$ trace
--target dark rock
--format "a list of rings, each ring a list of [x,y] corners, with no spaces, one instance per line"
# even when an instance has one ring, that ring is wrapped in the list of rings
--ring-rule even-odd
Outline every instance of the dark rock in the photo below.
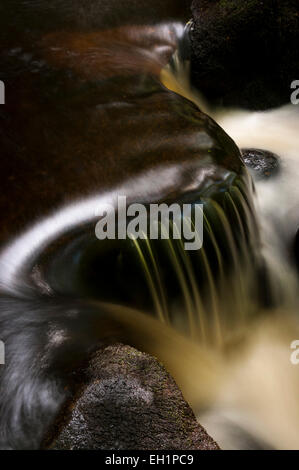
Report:
[[[282,104],[290,101],[291,89],[291,84],[298,76],[299,50],[298,46],[299,36],[299,4],[297,0],[193,0],[192,6],[193,20],[193,27],[191,33],[191,39],[193,51],[192,70],[194,84],[214,103],[224,105],[235,105],[255,109],[264,109]]]
[[[181,393],[174,381],[166,371],[155,359],[128,346],[118,345],[108,347],[103,351],[95,354],[86,372],[87,382],[83,384],[73,401],[67,406],[54,427],[53,440],[49,447],[53,449],[108,449],[169,450],[173,449],[190,450],[217,450],[218,446],[197,422],[193,413],[183,398]]]
[[[270,177],[278,173],[279,167],[279,157],[271,152],[265,150],[259,149],[248,148],[248,149],[241,149],[242,156],[246,165],[252,171],[254,178],[262,179]]]
[[[68,30],[73,27],[81,31],[91,29],[96,30],[109,28],[127,24],[152,24],[169,20],[186,21],[190,18],[190,0],[145,0],[88,0],[84,2],[81,0],[52,0],[50,4],[47,0],[19,2],[20,1],[2,0],[0,6],[0,18],[4,24],[13,24],[19,36],[19,21],[23,27],[22,31],[31,34],[33,29],[54,31],[58,29]],[[0,31],[0,37],[3,33],[4,40],[7,35],[6,30],[2,28]]]

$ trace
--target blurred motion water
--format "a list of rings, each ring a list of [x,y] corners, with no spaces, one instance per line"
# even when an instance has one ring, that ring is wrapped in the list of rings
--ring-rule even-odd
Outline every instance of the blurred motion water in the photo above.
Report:
[[[184,23],[188,18],[187,3],[154,1],[148,2],[90,1],[88,7],[78,0],[30,1],[2,0],[0,7],[1,68],[0,79],[6,83],[7,107],[0,110],[0,135],[2,143],[0,214],[2,218],[0,268],[0,333],[5,330],[10,347],[6,361],[11,364],[2,376],[2,430],[0,446],[39,446],[45,429],[65,399],[66,370],[73,365],[73,356],[81,359],[103,339],[128,341],[158,357],[173,375],[202,423],[223,448],[299,448],[299,377],[296,367],[290,361],[290,343],[299,337],[298,304],[298,276],[290,248],[299,224],[298,156],[299,142],[299,108],[289,105],[277,110],[255,113],[239,110],[212,109],[190,84],[188,58],[182,58]],[[95,208],[99,201],[113,203],[121,191],[128,195],[131,202],[170,200],[204,203],[204,248],[192,256],[185,252],[179,240],[158,244],[149,239],[115,245],[94,243]],[[251,182],[230,135],[238,146],[269,150],[279,155],[281,162],[280,172],[270,180]],[[191,101],[220,125],[229,136],[225,136],[214,122],[195,108]],[[53,370],[60,374],[59,387],[52,376]],[[31,434],[26,431],[32,419]]]
[[[298,189],[299,169],[298,161],[299,143],[299,108],[291,104],[264,112],[253,112],[239,109],[216,109],[210,108],[198,91],[193,89],[189,81],[188,63],[181,62],[177,55],[173,64],[162,71],[162,79],[166,86],[190,99],[214,118],[235,141],[240,148],[254,148],[272,151],[280,157],[280,169],[278,174],[268,179],[255,181],[255,207],[260,229],[261,244],[260,249],[269,269],[269,285],[264,287],[275,301],[277,308],[259,312],[257,323],[248,325],[240,344],[229,347],[229,353],[222,356],[226,365],[227,379],[226,385],[221,384],[219,396],[210,412],[199,413],[200,420],[217,440],[222,448],[289,448],[298,449],[298,429],[299,405],[297,396],[299,387],[298,372],[290,360],[290,344],[298,335],[298,272],[292,249],[299,222],[299,193]],[[250,299],[247,290],[245,303]]]

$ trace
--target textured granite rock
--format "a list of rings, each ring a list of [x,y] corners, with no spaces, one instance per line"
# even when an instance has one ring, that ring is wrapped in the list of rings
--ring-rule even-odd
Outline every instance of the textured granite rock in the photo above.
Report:
[[[97,352],[93,357],[85,373],[86,383],[82,384],[74,398],[68,403],[54,425],[48,446],[52,449],[91,449],[120,450],[125,449],[148,450],[215,450],[219,447],[197,422],[193,413],[172,378],[166,371],[155,359],[128,346],[116,345]]]

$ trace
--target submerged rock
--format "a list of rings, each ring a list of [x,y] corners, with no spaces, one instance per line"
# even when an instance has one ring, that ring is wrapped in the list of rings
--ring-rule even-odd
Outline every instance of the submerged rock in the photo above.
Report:
[[[53,432],[52,443],[48,446],[52,449],[107,449],[121,450],[125,449],[148,450],[217,450],[218,446],[213,440],[197,422],[192,411],[186,402],[174,381],[166,371],[155,359],[128,346],[114,345],[96,353],[85,372],[86,382],[82,383],[77,394],[63,411],[57,421]]]
[[[258,179],[268,178],[276,174],[279,170],[279,157],[272,152],[260,149],[249,148],[243,149],[241,151],[245,164],[251,170],[254,177]]]
[[[234,105],[255,109],[264,109],[282,104],[290,101],[291,89],[291,84],[298,76],[299,51],[298,47],[299,33],[299,12],[297,0],[212,0],[193,0],[192,6],[193,22],[191,37],[193,53],[192,72],[194,83],[208,98],[216,103],[229,106]]]

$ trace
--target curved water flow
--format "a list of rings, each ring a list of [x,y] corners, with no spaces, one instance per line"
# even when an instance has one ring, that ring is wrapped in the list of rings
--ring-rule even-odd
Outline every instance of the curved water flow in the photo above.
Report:
[[[299,225],[299,192],[298,188],[299,174],[299,107],[292,104],[264,112],[255,112],[233,109],[214,109],[208,106],[197,91],[193,89],[188,78],[188,64],[179,64],[177,60],[161,74],[164,85],[190,99],[213,118],[235,141],[240,148],[257,148],[271,151],[280,157],[280,169],[278,174],[266,180],[255,180],[254,209],[259,229],[259,238],[257,238],[252,203],[240,193],[240,187],[235,186],[226,194],[227,208],[233,212],[240,231],[239,245],[243,256],[237,255],[230,233],[232,226],[226,219],[226,215],[218,209],[229,244],[236,276],[233,282],[235,289],[231,290],[227,280],[224,276],[224,290],[226,294],[226,302],[237,315],[233,327],[237,336],[240,332],[240,341],[230,347],[228,356],[224,351],[221,355],[226,365],[226,378],[220,386],[222,390],[209,412],[199,413],[200,420],[224,448],[298,448],[299,383],[297,370],[290,360],[290,343],[298,337],[298,275],[292,251],[295,235]],[[266,278],[260,278],[253,267],[248,243],[255,243],[260,259],[264,259],[267,273]],[[256,292],[261,286],[271,303],[266,310],[258,303],[252,302],[252,291]],[[255,320],[242,326],[243,313],[252,310]],[[249,224],[244,228],[240,216],[242,212]],[[225,307],[222,302],[220,316]],[[244,282],[248,275],[250,279],[249,283]],[[244,271],[244,265],[248,267],[249,271]],[[234,301],[230,303],[231,296]]]
[[[212,109],[190,84],[188,60],[182,60],[179,47],[167,65],[170,56],[183,39],[183,25],[178,22],[164,22],[150,27],[139,24],[133,27],[113,24],[110,31],[97,23],[101,15],[80,16],[79,2],[56,0],[54,4],[66,13],[67,29],[60,17],[55,28],[50,18],[57,13],[41,1],[19,1],[19,14],[14,16],[15,1],[9,2],[5,14],[17,27],[21,18],[31,26],[18,33],[4,54],[8,78],[13,77],[19,86],[23,71],[28,79],[23,91],[26,105],[21,111],[27,115],[27,99],[35,85],[35,77],[42,76],[50,87],[45,123],[57,126],[57,153],[65,151],[65,168],[74,162],[67,159],[76,144],[80,149],[82,129],[93,143],[83,154],[86,158],[101,149],[115,170],[114,175],[102,175],[92,159],[87,162],[85,170],[93,185],[87,189],[80,178],[81,166],[75,168],[78,186],[71,184],[63,189],[72,198],[63,204],[49,193],[28,225],[21,226],[0,253],[1,320],[5,324],[16,324],[19,331],[27,330],[18,323],[25,310],[30,325],[31,314],[45,310],[47,319],[54,311],[64,315],[64,303],[57,305],[54,298],[81,296],[114,321],[112,327],[107,319],[90,313],[85,304],[79,308],[75,301],[69,314],[79,318],[84,333],[93,337],[100,331],[103,336],[118,326],[116,338],[128,341],[158,357],[168,367],[203,424],[223,448],[257,447],[298,448],[299,380],[296,368],[290,361],[290,343],[299,337],[299,324],[296,316],[298,276],[290,255],[290,247],[298,225],[299,193],[298,189],[299,109],[291,105],[261,113],[233,110]],[[116,194],[127,193],[130,202],[163,200],[169,196],[180,201],[185,192],[191,195],[192,203],[201,202],[204,210],[204,247],[196,253],[186,252],[180,240],[129,240],[113,244],[96,244],[90,233],[96,220],[95,211],[105,204],[116,206]],[[184,160],[185,151],[206,150],[212,145],[209,136],[197,130],[202,123],[188,101],[175,99],[167,89],[187,98],[215,120],[235,141],[239,147],[254,147],[269,150],[279,155],[281,168],[277,176],[270,181],[255,181],[254,187],[248,173],[237,174],[224,168],[208,166],[205,172],[198,162]],[[10,381],[2,403],[9,403],[13,395],[17,409],[35,401],[30,382],[27,388],[26,367],[18,364],[16,355],[14,366],[23,367],[17,395],[13,393],[14,382]],[[154,157],[142,171],[136,171],[135,160],[144,157],[144,147]],[[65,108],[55,107],[51,100],[61,97],[61,90],[67,90]],[[70,148],[59,140],[60,125],[69,134],[72,144]],[[45,400],[53,410],[57,404],[51,402],[51,385],[45,383],[44,390]],[[39,28],[38,11],[49,17],[45,33]],[[159,124],[147,134],[144,130],[153,119],[157,106]],[[133,171],[131,176],[121,172],[121,165],[115,165],[115,155]],[[178,109],[179,118],[187,116],[183,128],[169,110]],[[30,131],[34,130],[40,121],[38,103]],[[66,169],[54,161],[52,169],[57,177]],[[174,147],[183,161],[178,164],[170,158]],[[106,116],[110,118],[101,135],[98,122]],[[70,322],[69,331],[81,345],[82,338],[74,333],[74,322]],[[158,162],[157,149],[163,154],[168,151],[165,162]],[[104,11],[107,19],[112,8],[107,0]],[[40,148],[38,131],[32,149]],[[45,148],[44,155],[47,165],[53,164]],[[42,294],[41,306],[31,293]],[[139,131],[144,133],[143,149],[138,138]],[[30,363],[30,369],[36,384],[35,369]],[[11,139],[6,141],[9,150],[14,149]],[[29,347],[23,361],[33,353]],[[115,126],[114,133],[110,132],[112,120]],[[163,97],[154,101],[162,89]],[[85,121],[92,124],[90,134]],[[212,178],[222,183],[209,184]],[[157,74],[164,86],[157,84]],[[57,89],[52,83],[60,79]],[[85,95],[90,102],[85,108]],[[129,309],[128,305],[146,312]],[[79,85],[72,80],[79,76]],[[104,186],[111,176],[110,186]],[[92,325],[86,324],[86,315]],[[109,81],[116,74],[118,79]]]

